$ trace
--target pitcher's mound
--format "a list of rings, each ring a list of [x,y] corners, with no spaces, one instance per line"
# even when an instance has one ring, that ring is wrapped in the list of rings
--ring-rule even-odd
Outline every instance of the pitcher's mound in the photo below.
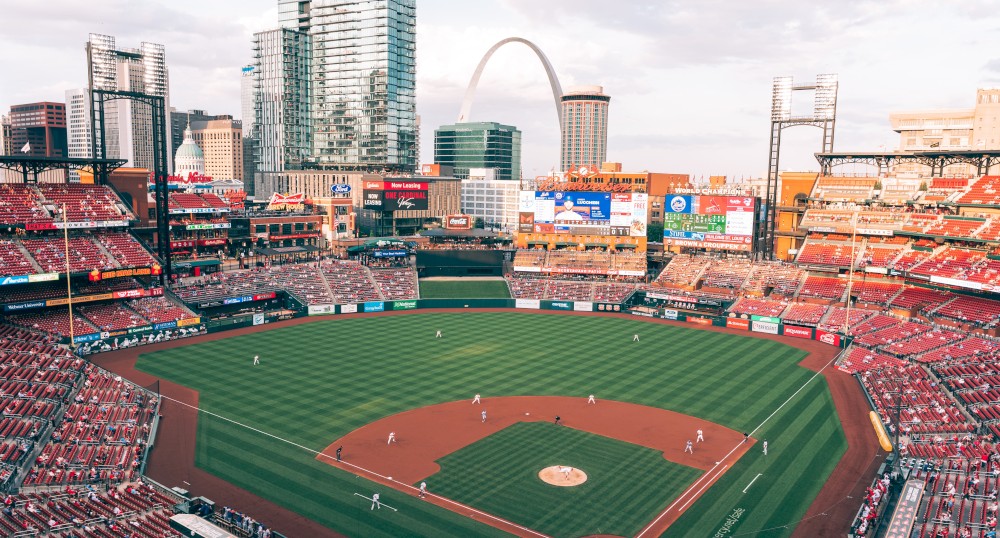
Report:
[[[567,487],[580,485],[586,481],[588,477],[585,472],[579,469],[566,466],[552,466],[542,469],[538,474],[539,478],[545,482],[551,485]]]

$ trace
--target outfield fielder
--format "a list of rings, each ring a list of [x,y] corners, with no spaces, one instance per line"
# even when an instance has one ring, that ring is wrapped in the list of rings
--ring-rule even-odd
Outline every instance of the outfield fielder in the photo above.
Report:
[[[633,338],[633,342],[639,342],[639,336],[638,334],[634,334]]]
[[[696,442],[702,442],[704,441],[703,434],[703,430],[699,429],[696,432],[697,436],[696,438]]]
[[[257,355],[255,355],[253,361],[253,365],[259,365],[259,356]]]
[[[693,444],[691,440],[688,440],[685,447],[684,452],[693,454]]]
[[[481,403],[480,397],[480,393],[476,393],[472,402],[472,404],[477,404]]]
[[[389,445],[391,443],[396,442],[396,440],[394,432],[390,432],[389,437],[388,435],[387,445]]]
[[[763,453],[766,457],[768,453],[768,442],[765,440],[763,443]]]
[[[596,404],[595,396],[594,394],[590,394],[587,401],[588,404]]]
[[[377,506],[380,510],[381,506],[380,501],[379,502],[380,497],[379,493],[374,493],[372,497],[372,501],[371,510],[374,510]]]
[[[442,331],[437,329],[435,338],[442,338]]]

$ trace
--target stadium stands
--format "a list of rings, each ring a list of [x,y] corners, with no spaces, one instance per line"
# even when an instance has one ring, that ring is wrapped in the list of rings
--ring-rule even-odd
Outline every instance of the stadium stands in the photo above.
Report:
[[[75,308],[76,312],[101,331],[112,331],[147,325],[150,322],[136,312],[119,303],[103,303],[105,304],[83,305]]]
[[[20,184],[0,183],[0,225],[31,224],[50,224],[54,221],[51,216],[39,203],[40,197],[37,191],[29,185]]]
[[[408,268],[400,268],[396,269],[375,269],[370,271],[382,293],[383,297],[387,300],[409,299],[416,298],[418,294],[416,280],[416,275],[414,271]]]
[[[729,309],[730,313],[739,314],[756,315],[772,317],[779,317],[788,305],[784,302],[764,299],[742,298]]]
[[[71,272],[87,272],[94,269],[112,269],[117,267],[114,261],[109,257],[93,242],[89,236],[69,237],[69,264]],[[21,241],[24,247],[39,265],[44,272],[66,272],[66,266],[65,243],[63,238],[41,238],[39,239],[25,239]]]
[[[846,307],[834,306],[829,309],[829,313],[819,326],[820,329],[830,332],[844,332],[844,324],[848,317],[848,310]],[[876,311],[855,308],[851,308],[849,313],[850,319],[848,327],[853,329],[870,318],[876,315]]]
[[[0,276],[23,275],[28,275],[42,272],[42,268],[32,261],[29,254],[22,250],[20,244],[17,242],[6,239],[0,239]]]
[[[815,242],[809,239],[803,246],[797,258],[797,263],[805,265],[826,265],[842,267],[848,267],[852,266],[852,251],[855,253],[860,251],[860,245],[842,244],[832,244]]]
[[[123,267],[149,267],[156,263],[154,259],[137,240],[127,233],[106,233],[95,235],[96,241],[106,249],[117,263]]]
[[[162,297],[146,297],[127,301],[127,305],[133,310],[137,312],[151,323],[160,323],[195,317],[193,313],[181,306],[176,304],[167,298]]]
[[[856,298],[859,302],[872,304],[885,305],[903,289],[903,284],[892,282],[870,281],[863,281],[859,282],[855,281],[852,285],[852,296]]]
[[[377,285],[371,276],[371,271],[359,263],[350,261],[331,260],[321,262],[320,266],[323,275],[331,289],[336,303],[349,304],[380,300],[382,296],[378,290]]]
[[[983,176],[972,184],[968,191],[955,200],[956,203],[963,204],[988,205],[1000,205],[1000,176]]]
[[[818,180],[811,197],[821,199],[830,202],[844,201],[859,202],[872,198],[875,185],[879,178],[852,178],[828,176],[821,176]]]
[[[968,322],[981,327],[995,327],[1000,319],[1000,301],[968,296],[958,296],[933,312],[934,317],[940,317],[962,322]]]
[[[654,286],[675,287],[690,287],[695,285],[698,281],[702,273],[709,265],[710,261],[706,258],[681,254],[673,257],[664,269],[653,282]]]
[[[727,290],[733,295],[737,295],[743,287],[754,266],[748,260],[727,258],[712,261],[705,270],[702,279],[702,285],[709,288]]]
[[[844,359],[839,363],[838,368],[848,373],[853,374],[869,370],[890,367],[899,367],[907,365],[906,361],[897,358],[882,354],[873,350],[857,347],[853,347]]]
[[[845,279],[839,278],[815,276],[809,275],[806,279],[799,293],[799,297],[812,297],[837,301],[841,301],[845,292],[847,283]]]
[[[800,325],[813,326],[817,326],[827,311],[827,306],[807,303],[792,303],[782,317],[783,321]]]
[[[41,183],[36,186],[43,199],[40,203],[44,205],[53,204],[54,208],[53,215],[56,220],[62,220],[61,210],[65,204],[67,220],[72,222],[89,221],[112,221],[131,220],[133,216],[125,212],[124,208],[113,191],[109,187],[101,185]]]

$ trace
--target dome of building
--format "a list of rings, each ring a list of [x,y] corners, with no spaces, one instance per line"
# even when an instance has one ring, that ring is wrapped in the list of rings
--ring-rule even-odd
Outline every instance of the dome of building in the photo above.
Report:
[[[175,174],[182,177],[188,177],[191,173],[195,173],[203,175],[205,172],[205,164],[204,153],[194,140],[189,124],[185,130],[183,143],[179,146],[175,154]]]

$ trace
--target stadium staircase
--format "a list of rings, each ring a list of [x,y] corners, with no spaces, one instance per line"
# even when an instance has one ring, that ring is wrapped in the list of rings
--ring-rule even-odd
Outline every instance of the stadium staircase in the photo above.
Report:
[[[371,271],[371,269],[367,266],[362,265],[363,271],[370,285],[374,288],[377,293],[380,300],[385,300],[385,296],[382,290],[374,276]]]
[[[806,281],[809,275],[807,271],[803,271],[799,278],[799,282],[794,291],[791,298],[798,298],[802,290],[805,286]]]
[[[91,238],[91,242],[96,244],[98,250],[110,260],[111,260],[117,265],[121,266],[120,258],[111,253],[101,241],[95,240],[95,238]]]
[[[420,299],[420,290],[418,274],[415,270],[412,276],[414,283],[415,299]]]
[[[19,241],[14,241],[14,243],[23,255],[25,259],[29,261],[32,266],[35,270],[37,274],[45,273],[46,272],[42,267],[35,259],[23,244]]]

